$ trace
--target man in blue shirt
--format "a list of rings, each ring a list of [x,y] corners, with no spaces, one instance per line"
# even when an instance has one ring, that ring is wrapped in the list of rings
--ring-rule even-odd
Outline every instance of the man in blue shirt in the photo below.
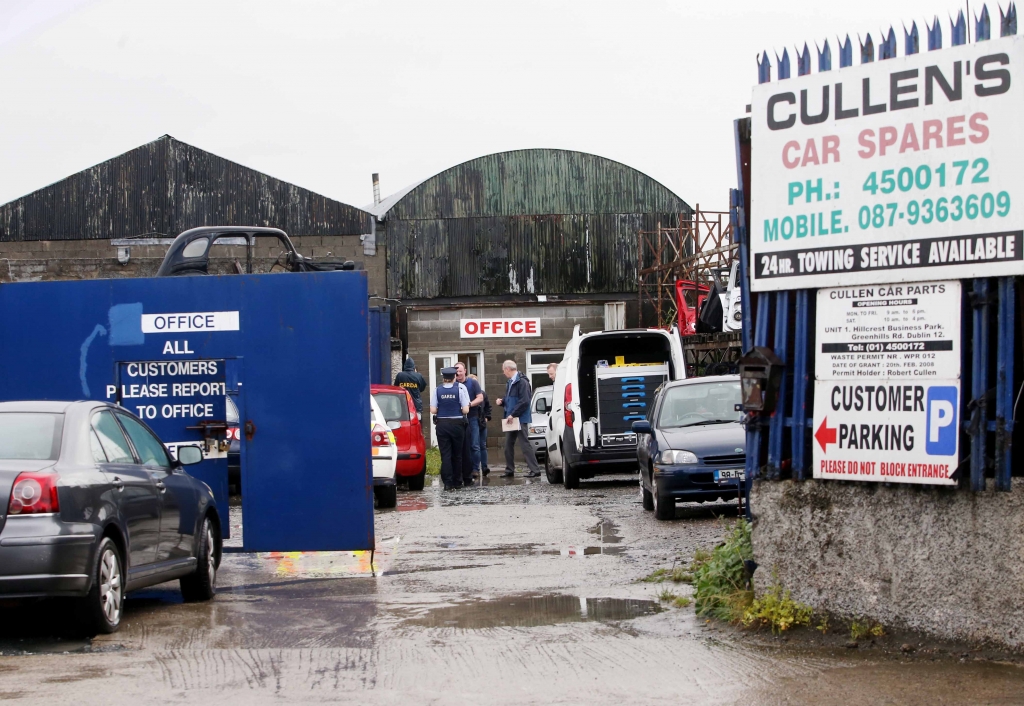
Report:
[[[470,401],[465,387],[455,381],[456,370],[453,366],[441,370],[442,384],[431,392],[430,403],[430,410],[434,417],[435,429],[441,456],[441,475],[445,491],[463,487],[462,468],[462,452],[464,443],[466,422]]]
[[[465,435],[463,450],[462,476],[464,485],[471,485],[476,479],[476,470],[479,466],[480,450],[479,451],[480,433],[479,421],[484,398],[482,390],[477,380],[467,377],[466,365],[459,361],[456,365],[456,380],[466,388],[470,402],[467,431]]]
[[[508,380],[505,397],[496,400],[496,404],[504,408],[502,415],[508,422],[517,419],[519,423],[519,430],[506,432],[505,447],[506,472],[501,476],[506,478],[514,476],[514,453],[517,440],[529,468],[526,478],[540,477],[540,469],[532,446],[528,437],[528,427],[532,419],[531,411],[532,389],[529,382],[517,369],[516,362],[507,359],[503,364],[503,372]]]

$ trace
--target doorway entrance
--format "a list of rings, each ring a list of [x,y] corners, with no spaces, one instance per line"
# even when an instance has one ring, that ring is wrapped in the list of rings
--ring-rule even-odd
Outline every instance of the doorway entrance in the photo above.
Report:
[[[441,384],[442,378],[440,372],[442,368],[454,366],[458,361],[466,365],[468,374],[476,375],[483,388],[484,384],[484,358],[482,350],[462,352],[430,352],[429,357],[429,385],[424,402],[424,420],[429,419],[429,393]],[[431,432],[430,441],[432,446],[437,446],[437,442],[432,421],[430,425]]]

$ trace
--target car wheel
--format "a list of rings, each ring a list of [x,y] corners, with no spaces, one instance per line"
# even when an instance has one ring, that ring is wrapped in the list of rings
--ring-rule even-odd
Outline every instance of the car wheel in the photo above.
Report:
[[[87,627],[91,632],[109,634],[119,629],[123,611],[124,589],[124,573],[121,557],[115,544],[108,536],[101,540],[96,557],[96,562],[93,568],[92,586],[88,594],[82,599],[83,605],[82,615],[86,617]]]
[[[657,479],[652,476],[652,505],[656,520],[673,520],[675,516],[675,502],[674,498],[668,497],[660,492],[658,486]]]
[[[548,483],[553,485],[563,483],[562,470],[551,467],[550,454],[545,459],[545,472]]]
[[[373,491],[377,501],[377,507],[382,509],[393,508],[397,505],[397,489],[395,485],[387,485],[383,486],[376,486]]]
[[[423,467],[419,473],[408,478],[408,486],[410,491],[422,491],[425,485],[426,465],[426,460],[424,459]]]
[[[214,531],[214,524],[209,518],[205,518],[201,526],[196,558],[198,563],[196,569],[192,574],[182,577],[179,582],[182,595],[185,602],[198,602],[211,600],[215,594],[215,584],[218,564]]]
[[[654,501],[653,494],[644,486],[644,476],[642,472],[640,474],[640,485],[642,506],[645,511],[650,511],[654,510]]]
[[[570,463],[563,461],[563,484],[566,489],[578,489],[580,485],[580,477],[577,469]]]

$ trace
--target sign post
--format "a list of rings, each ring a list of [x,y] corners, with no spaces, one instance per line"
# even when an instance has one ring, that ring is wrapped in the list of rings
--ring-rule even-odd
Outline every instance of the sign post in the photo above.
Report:
[[[956,484],[951,477],[958,465],[960,404],[960,333],[961,289],[958,280],[926,283],[834,288],[818,290],[815,365],[813,472],[814,478],[949,485]]]

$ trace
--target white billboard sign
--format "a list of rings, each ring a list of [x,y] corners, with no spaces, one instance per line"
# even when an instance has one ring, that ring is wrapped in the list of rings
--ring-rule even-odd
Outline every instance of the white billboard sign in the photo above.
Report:
[[[752,290],[765,291],[829,286],[1024,274],[1024,175],[1019,166],[1024,160],[1024,133],[1019,126],[1024,107],[1024,38],[1013,36],[758,85],[753,93],[750,236]]]
[[[920,283],[902,283],[822,289],[817,292],[814,413],[813,474],[815,478],[950,485],[959,459],[961,286],[958,281]]]

